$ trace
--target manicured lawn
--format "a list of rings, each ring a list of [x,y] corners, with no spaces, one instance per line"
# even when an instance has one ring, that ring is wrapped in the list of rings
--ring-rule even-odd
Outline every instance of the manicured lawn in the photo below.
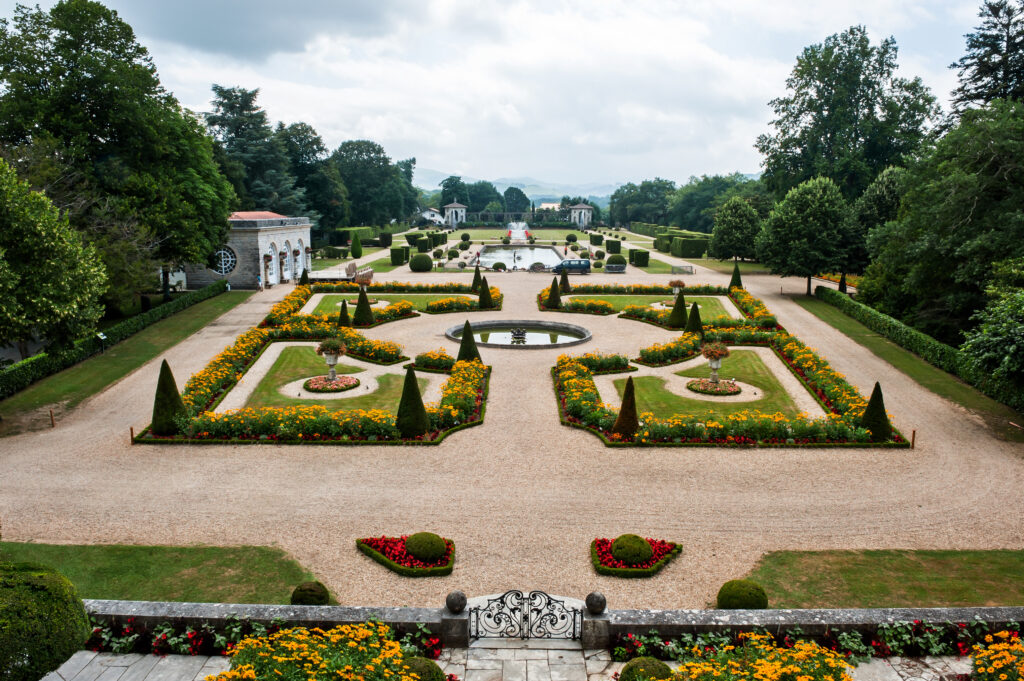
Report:
[[[391,263],[390,256],[373,261],[368,264],[376,273],[390,272],[401,266],[399,265],[395,265]]]
[[[367,393],[367,387],[362,385],[352,390],[358,396],[339,399],[305,399],[286,397],[277,390],[283,385],[302,378],[328,374],[323,360],[312,347],[286,347],[254,391],[246,404],[247,407],[280,407],[321,405],[333,410],[373,409],[396,410],[401,396],[403,377],[398,374],[386,374],[378,378],[380,385],[378,390]],[[340,374],[357,374],[366,370],[353,364],[338,363],[335,371]],[[421,391],[426,388],[427,380],[420,378],[419,382]]]
[[[1011,426],[1010,421],[1024,426],[1024,417],[1012,409],[986,396],[954,376],[930,364],[912,352],[906,350],[845,314],[838,309],[818,299],[805,296],[793,297],[794,302],[869,350],[927,389],[980,415],[999,437],[1010,441],[1024,442],[1024,431]]]
[[[592,300],[602,300],[611,303],[614,307],[616,312],[620,312],[630,305],[638,305],[647,306],[657,302],[661,302],[671,305],[673,301],[672,295],[605,295],[569,294],[570,298],[578,298]],[[702,319],[707,319],[726,314],[725,309],[721,303],[714,298],[696,296],[692,297],[686,296],[687,309],[695,302],[699,305]]]
[[[686,261],[695,265],[699,265],[722,273],[731,274],[734,268],[734,262],[730,260],[721,261],[713,258],[685,258]],[[756,262],[740,261],[739,264],[741,274],[768,274],[770,270],[765,266]]]
[[[649,266],[639,267],[634,265],[632,266],[626,266],[635,268],[651,274],[667,274],[671,273],[672,265],[664,261],[651,257],[649,257]]]
[[[312,259],[312,271],[320,271],[340,264],[346,265],[354,260],[350,255],[348,258],[334,258]],[[386,249],[380,247],[368,247],[364,245],[363,250],[362,258]],[[389,263],[390,259],[386,259]]]
[[[417,310],[424,310],[429,302],[455,297],[461,297],[476,299],[475,295],[444,293],[446,294],[410,294],[368,294],[371,300],[384,300],[390,303],[404,300],[413,304]],[[336,295],[325,295],[315,309],[313,314],[325,314],[332,315],[337,314],[342,300],[348,300],[351,315],[358,295],[353,294],[348,296]]]
[[[865,551],[782,551],[765,554],[748,576],[766,589],[770,608],[846,608],[1004,606],[1024,606],[1024,550],[953,551],[869,550]]]
[[[192,546],[64,545],[0,542],[0,560],[39,563],[53,566],[73,582],[82,598],[99,599],[200,602],[288,604],[292,588],[315,577],[279,548],[250,546],[224,547]]]
[[[24,390],[0,402],[0,415],[3,419],[3,434],[12,434],[31,425],[27,420],[49,423],[48,414],[37,419],[30,416],[30,412],[52,405],[62,404],[64,408],[72,408],[85,399],[97,393],[189,336],[252,295],[251,291],[229,291],[192,306],[146,328],[102,353],[31,385]],[[180,387],[188,376],[176,376]]]
[[[745,402],[715,402],[690,398],[675,394],[665,388],[665,379],[654,376],[633,377],[638,412],[653,412],[656,417],[667,418],[677,414],[702,415],[708,414],[713,418],[721,418],[745,410],[758,410],[765,413],[781,412],[789,418],[794,418],[799,411],[792,399],[756,353],[748,350],[733,350],[730,356],[723,360],[719,374],[720,378],[735,378],[741,382],[755,386],[764,397],[758,400]],[[691,378],[705,378],[710,376],[710,369],[706,363],[696,367],[675,372],[679,376]],[[622,378],[613,381],[621,399],[626,380]]]

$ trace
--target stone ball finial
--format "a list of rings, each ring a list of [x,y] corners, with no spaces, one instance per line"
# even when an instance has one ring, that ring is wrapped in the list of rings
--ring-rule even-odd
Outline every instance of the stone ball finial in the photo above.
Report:
[[[459,614],[464,610],[467,604],[467,597],[461,590],[456,590],[449,593],[446,598],[446,606],[449,611],[454,614]]]
[[[594,591],[587,595],[585,600],[585,604],[591,615],[601,615],[606,609],[607,603],[605,596],[602,593]]]

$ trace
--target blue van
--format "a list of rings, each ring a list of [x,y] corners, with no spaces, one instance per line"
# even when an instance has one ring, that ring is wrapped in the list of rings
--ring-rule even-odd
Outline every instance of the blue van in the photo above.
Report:
[[[552,272],[559,274],[564,271],[568,273],[572,273],[589,274],[591,270],[591,261],[588,259],[566,259],[552,268]]]

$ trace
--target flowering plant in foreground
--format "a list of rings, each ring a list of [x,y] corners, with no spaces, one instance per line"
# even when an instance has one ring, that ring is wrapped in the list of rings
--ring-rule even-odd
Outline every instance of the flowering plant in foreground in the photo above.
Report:
[[[444,347],[435,350],[422,353],[415,356],[414,361],[414,365],[419,368],[450,371],[456,360],[448,354]]]
[[[1001,631],[984,637],[984,644],[975,645],[972,654],[972,679],[979,681],[1021,681],[1024,677],[1024,646],[1018,632]]]
[[[440,558],[432,562],[422,561],[409,554],[405,547],[405,542],[408,535],[403,535],[399,537],[392,537],[384,536],[359,539],[359,542],[378,552],[393,562],[403,567],[416,569],[442,567],[447,565],[451,561],[454,550],[454,544],[450,539],[445,539],[447,547],[446,553]]]
[[[718,342],[704,344],[701,350],[703,357],[709,360],[720,360],[729,356],[730,352],[728,347],[722,343]]]
[[[694,650],[694,658],[683,662],[674,678],[695,681],[853,681],[850,673],[851,667],[840,654],[809,641],[800,640],[793,643],[792,647],[779,647],[768,634],[741,633],[739,646],[727,645],[712,651]]]
[[[739,394],[742,389],[733,381],[723,379],[717,383],[713,383],[710,379],[694,379],[686,383],[688,389],[701,394],[728,396]]]
[[[653,553],[650,559],[641,563],[630,565],[616,559],[612,554],[612,544],[615,539],[601,538],[595,538],[593,545],[600,564],[605,567],[624,569],[646,569],[652,567],[675,551],[677,544],[668,541],[646,538],[652,549]]]
[[[356,387],[361,383],[358,379],[352,376],[341,375],[336,377],[333,381],[326,376],[318,376],[311,378],[304,382],[303,386],[305,390],[312,392],[321,392],[325,393],[346,391]]]

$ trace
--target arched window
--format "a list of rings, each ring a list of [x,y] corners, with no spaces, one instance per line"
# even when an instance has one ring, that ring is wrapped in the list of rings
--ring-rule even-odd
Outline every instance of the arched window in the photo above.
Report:
[[[279,281],[277,273],[278,249],[276,244],[271,242],[264,257],[265,281],[267,285],[278,283]]]

